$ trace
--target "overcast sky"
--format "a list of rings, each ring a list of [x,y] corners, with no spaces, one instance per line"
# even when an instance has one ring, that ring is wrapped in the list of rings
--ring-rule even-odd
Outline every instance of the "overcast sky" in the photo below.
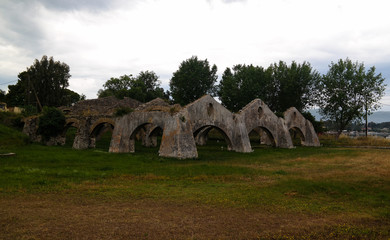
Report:
[[[375,65],[386,79],[386,83],[390,85],[390,1],[384,0],[177,0],[0,0],[0,88],[7,91],[8,85],[16,83],[18,73],[32,65],[34,60],[46,55],[69,65],[71,74],[70,89],[79,93],[84,93],[88,99],[95,98],[98,91],[109,78],[129,74],[137,75],[140,71],[151,70],[159,76],[164,88],[168,89],[170,78],[182,61],[194,56],[217,65],[219,79],[226,68],[238,64],[251,64],[267,67],[271,64],[280,60],[290,63],[294,60],[299,63],[309,61],[315,69],[325,74],[329,64],[348,57],[353,61],[363,62],[367,68]],[[387,86],[386,95],[381,102],[389,105],[383,110],[390,110],[390,88]]]

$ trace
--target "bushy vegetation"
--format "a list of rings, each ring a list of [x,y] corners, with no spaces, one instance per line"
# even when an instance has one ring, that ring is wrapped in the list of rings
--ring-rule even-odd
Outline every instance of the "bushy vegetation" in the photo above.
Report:
[[[38,133],[45,137],[47,139],[51,137],[56,136],[63,131],[63,130],[65,123],[65,117],[61,111],[56,108],[52,107],[48,107],[44,108],[43,113],[39,118],[39,124]]]
[[[8,127],[19,129],[22,129],[24,124],[22,121],[22,117],[24,117],[20,114],[18,114],[10,112],[0,112],[0,124],[2,124]]]
[[[120,107],[116,109],[114,115],[116,117],[120,117],[130,113],[134,111],[132,108],[128,107]]]

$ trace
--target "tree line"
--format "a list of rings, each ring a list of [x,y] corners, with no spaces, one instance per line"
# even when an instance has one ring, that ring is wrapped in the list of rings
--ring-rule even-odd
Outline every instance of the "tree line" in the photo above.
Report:
[[[98,97],[114,96],[118,98],[129,97],[144,102],[159,97],[171,102],[185,105],[207,94],[218,97],[222,105],[233,112],[237,112],[255,98],[260,98],[277,114],[281,114],[290,107],[294,107],[303,112],[312,107],[318,107],[322,115],[334,123],[335,129],[340,134],[351,122],[364,118],[380,107],[378,102],[384,94],[385,86],[381,73],[377,73],[374,66],[366,69],[363,63],[355,62],[349,59],[341,59],[336,62],[331,62],[327,74],[321,74],[313,68],[309,62],[298,63],[294,61],[290,64],[280,61],[267,67],[239,64],[226,68],[218,84],[217,66],[209,63],[207,59],[201,60],[197,56],[193,56],[181,62],[177,70],[172,75],[169,85],[170,89],[166,91],[161,87],[161,81],[154,71],[141,71],[136,77],[131,74],[109,78],[98,92]],[[70,76],[68,65],[43,56],[40,62],[36,59],[33,65],[18,75],[18,81],[16,85],[10,85],[8,94],[0,93],[0,102],[2,96],[9,105],[28,105],[35,101],[35,105],[53,106],[68,105],[86,97],[67,89]]]

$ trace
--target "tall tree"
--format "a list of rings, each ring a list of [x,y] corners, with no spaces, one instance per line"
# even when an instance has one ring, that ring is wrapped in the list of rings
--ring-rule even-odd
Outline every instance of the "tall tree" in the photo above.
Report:
[[[320,113],[334,122],[338,134],[337,138],[348,124],[355,120],[363,118],[364,113],[364,109],[366,109],[367,113],[378,108],[377,102],[383,96],[384,90],[383,79],[380,74],[376,75],[375,70],[373,66],[367,73],[363,63],[353,62],[348,58],[345,60],[340,59],[337,63],[331,63],[327,74],[323,76],[317,84],[318,90],[318,99],[317,103],[320,108]]]
[[[217,92],[220,99],[223,105],[230,110],[235,112],[238,111],[251,101],[256,98],[260,98],[264,101],[268,100],[272,94],[268,94],[267,87],[271,86],[269,82],[271,76],[261,67],[250,65],[239,65],[241,64],[233,66],[233,71],[229,68],[226,69],[223,74]]]
[[[0,89],[0,102],[5,102],[6,100],[6,95],[5,91],[4,91]]]
[[[186,60],[181,63],[178,70],[174,72],[172,77],[170,81],[170,89],[174,102],[184,105],[189,103],[201,97],[206,94],[215,95],[215,83],[217,79],[217,69],[216,65],[210,66],[208,60],[199,60],[196,56],[192,56],[192,57]]]
[[[383,84],[385,79],[382,77],[381,73],[377,74],[375,72],[376,68],[373,65],[365,74],[365,80],[363,83],[363,107],[365,112],[364,116],[365,122],[365,134],[367,138],[368,132],[368,115],[370,115],[376,110],[380,108],[379,100],[383,97],[386,85]]]
[[[35,59],[34,63],[24,71],[18,74],[18,81],[16,85],[10,85],[8,94],[7,95],[7,101],[13,105],[27,105],[38,102],[43,106],[59,106],[64,104],[63,99],[66,93],[65,89],[69,86],[68,80],[72,76],[69,74],[70,68],[66,63],[62,63],[58,61],[54,61],[53,57],[48,58],[47,56],[43,56],[41,60]]]
[[[161,82],[159,80],[157,75],[152,71],[141,71],[135,78],[131,75],[124,75],[117,78],[112,78],[106,81],[107,82],[103,85],[104,89],[100,89],[98,92],[98,97],[101,98],[101,97],[114,96],[121,99],[124,97],[129,97],[137,100],[143,102],[147,102],[152,100],[158,97],[168,99],[167,93],[164,93],[164,89],[160,87]]]
[[[317,71],[312,69],[310,63],[304,62],[301,64],[297,64],[294,60],[289,67],[285,62],[281,61],[277,64],[275,63],[269,66],[268,70],[272,75],[273,92],[274,90],[277,96],[274,97],[270,105],[271,109],[277,112],[283,112],[289,108],[294,107],[301,112],[314,104],[315,94],[315,83],[320,79],[320,75]]]
[[[300,111],[302,111],[314,103],[315,96],[314,91],[314,85],[320,76],[318,72],[312,69],[309,63],[298,64],[293,62],[289,67],[284,61],[270,65],[267,69],[258,66],[248,65],[237,65],[233,67],[233,71],[227,68],[224,73],[221,81],[219,85],[218,94],[223,104],[229,109],[233,111],[238,111],[253,99],[258,98],[262,99],[274,112],[283,112],[291,107],[295,107]]]

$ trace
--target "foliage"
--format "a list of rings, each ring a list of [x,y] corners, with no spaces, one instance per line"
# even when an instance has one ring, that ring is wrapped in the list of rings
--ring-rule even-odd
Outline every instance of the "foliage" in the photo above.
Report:
[[[44,106],[52,106],[56,107],[64,105],[69,105],[82,99],[84,97],[66,88],[69,86],[68,80],[72,76],[69,74],[70,70],[68,65],[59,61],[55,61],[52,56],[49,58],[44,55],[41,60],[35,59],[34,63],[25,71],[18,73],[18,82],[14,85],[8,85],[9,90],[6,96],[6,101],[9,106],[39,105]]]
[[[23,108],[22,113],[24,117],[26,117],[36,115],[38,114],[38,110],[35,106],[29,105],[25,105],[27,106],[23,106]]]
[[[157,75],[152,71],[141,71],[135,78],[131,75],[124,75],[117,78],[112,78],[106,81],[106,82],[103,86],[104,89],[100,89],[98,92],[98,97],[100,98],[110,96],[114,96],[120,99],[127,97],[135,99],[141,102],[147,102],[159,97],[160,98],[164,98],[168,100],[169,96],[160,86],[161,82],[159,80]]]
[[[348,124],[355,120],[362,118],[365,108],[369,112],[374,109],[378,108],[377,102],[384,95],[384,88],[382,74],[375,75],[375,69],[373,66],[367,73],[363,63],[353,62],[348,58],[345,60],[340,59],[336,64],[332,62],[326,75],[325,75],[317,82],[318,94],[317,103],[320,108],[320,113],[335,123],[335,127],[339,135],[341,134],[342,130],[346,128]]]
[[[271,89],[267,89],[271,86],[270,79],[270,75],[261,67],[250,65],[236,65],[233,67],[233,71],[229,68],[227,68],[222,75],[222,79],[218,87],[218,95],[223,105],[231,111],[236,112],[243,108],[247,104],[255,98],[259,98],[268,103],[274,91],[268,91]]]
[[[22,129],[24,124],[22,121],[22,115],[11,112],[1,112],[0,110],[0,124],[2,124],[8,127],[14,128],[17,129]]]
[[[120,107],[116,109],[114,115],[116,117],[120,117],[125,115],[134,111],[132,108],[128,107]]]
[[[39,118],[39,124],[38,133],[45,137],[47,139],[51,137],[56,136],[63,131],[63,130],[65,123],[65,117],[61,111],[56,108],[52,107],[45,107],[43,111],[43,113]]]
[[[71,106],[72,104],[86,99],[86,96],[83,94],[79,95],[79,94],[69,89],[64,89],[64,93],[62,101],[62,105]]]
[[[289,107],[294,107],[301,112],[309,107],[314,105],[315,93],[315,83],[320,79],[320,75],[317,71],[312,69],[310,63],[306,62],[299,64],[293,61],[289,67],[284,61],[279,61],[279,64],[273,63],[268,69],[272,74],[272,82],[276,96],[275,99],[271,100],[270,108],[275,111],[285,112]]]
[[[5,102],[6,100],[6,96],[5,98],[6,95],[5,90],[4,92],[1,88],[0,90],[0,102]]]
[[[306,62],[299,64],[293,61],[289,67],[284,61],[270,65],[267,69],[258,66],[248,65],[235,65],[232,72],[229,67],[225,71],[219,84],[218,95],[223,104],[230,110],[237,111],[241,109],[252,100],[256,98],[260,98],[275,112],[283,112],[294,105],[300,112],[313,105],[315,96],[314,85],[317,80],[320,76],[317,71],[313,70],[310,64]]]
[[[174,72],[172,77],[170,81],[170,89],[172,97],[174,102],[183,105],[185,105],[194,101],[206,94],[215,95],[216,90],[215,83],[217,79],[217,68],[216,64],[210,67],[208,60],[199,60],[196,56],[192,56],[192,57],[186,60],[181,63],[178,70]]]
[[[9,85],[8,88],[9,89],[7,94],[6,95],[5,99],[8,106],[22,106],[28,104],[29,104],[27,100],[26,102],[26,92],[27,90],[25,88],[26,83],[24,81],[20,80],[14,85]]]

